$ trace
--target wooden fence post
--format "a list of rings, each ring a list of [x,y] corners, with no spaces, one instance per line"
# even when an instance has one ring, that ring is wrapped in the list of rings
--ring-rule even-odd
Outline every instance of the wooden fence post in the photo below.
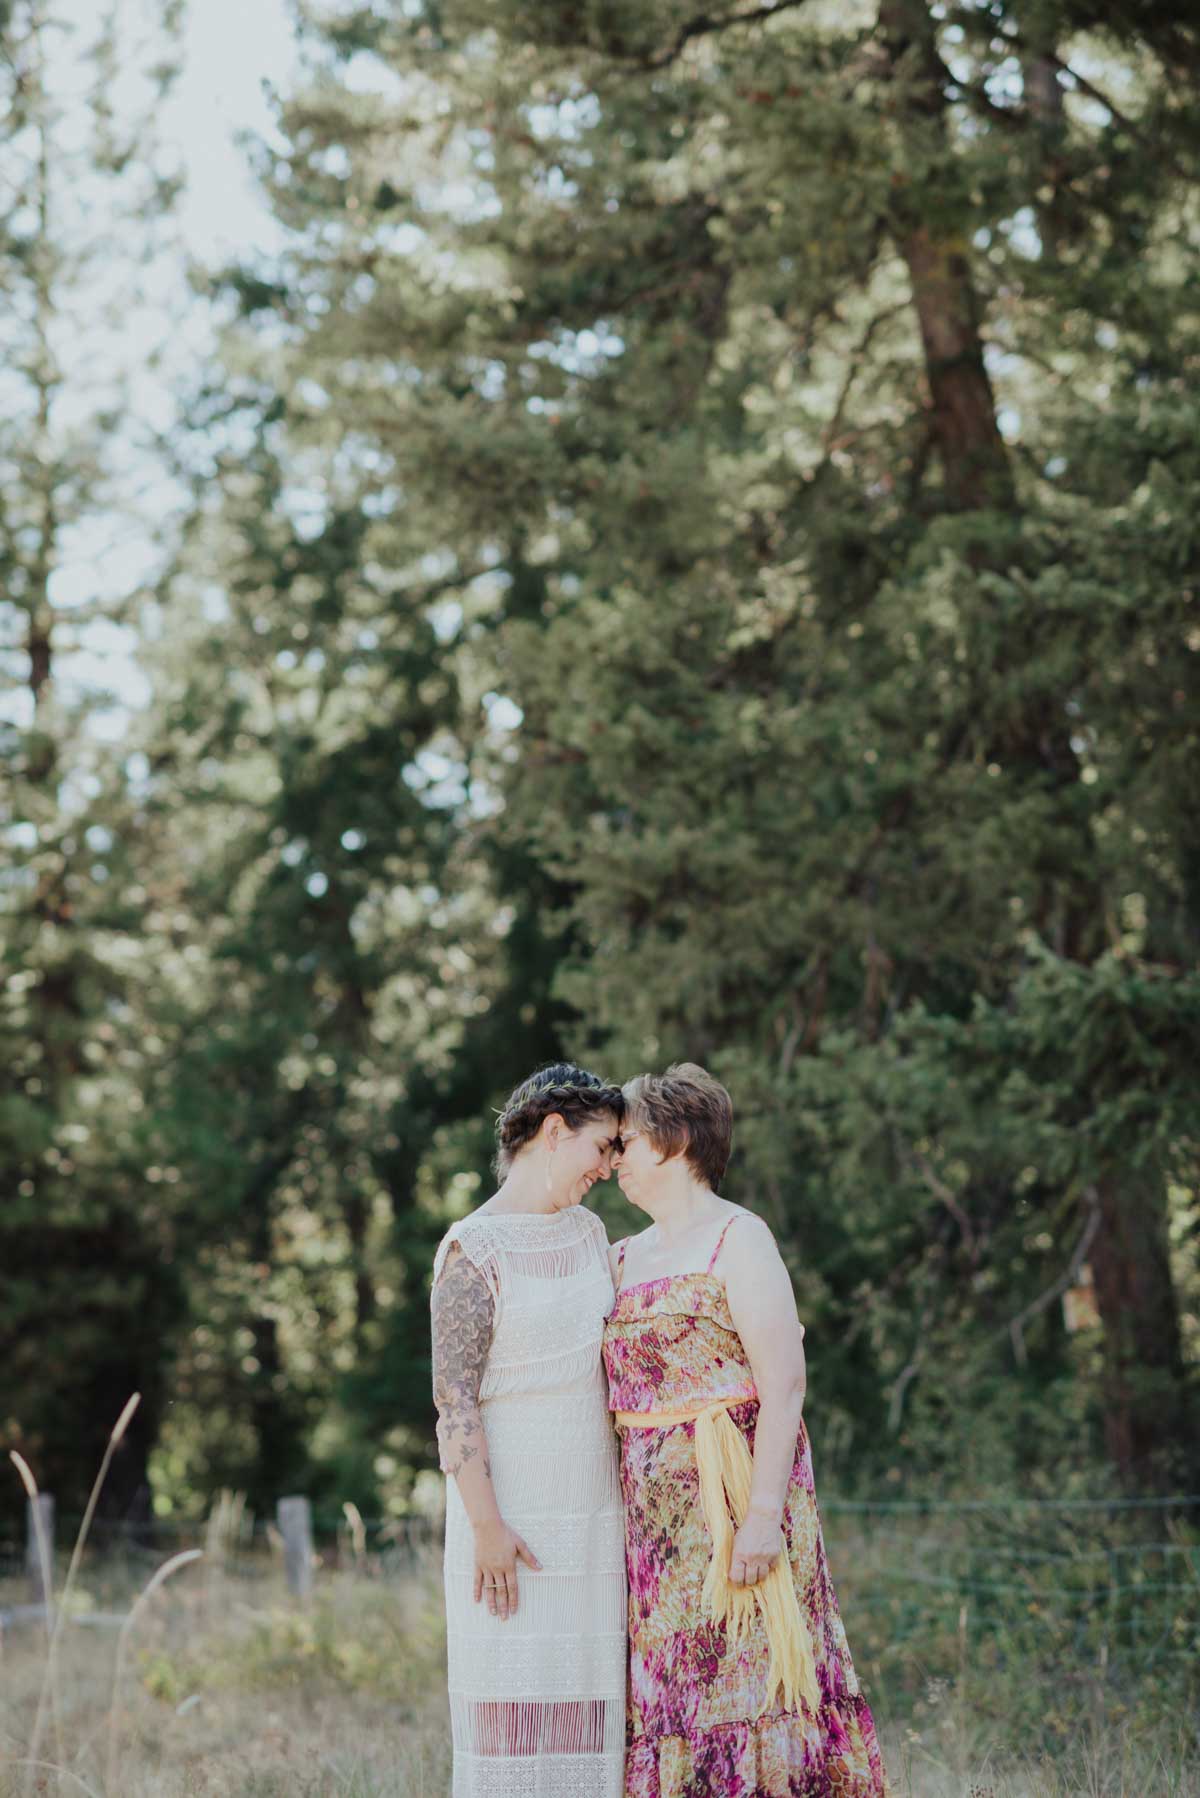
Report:
[[[41,1492],[36,1499],[30,1498],[27,1502],[26,1566],[33,1604],[48,1606],[53,1603],[54,1575],[55,1504],[53,1496]]]
[[[304,1497],[293,1496],[280,1499],[277,1506],[277,1523],[284,1542],[285,1570],[289,1589],[294,1596],[307,1600],[311,1592],[312,1580],[313,1546],[311,1508],[309,1500]]]

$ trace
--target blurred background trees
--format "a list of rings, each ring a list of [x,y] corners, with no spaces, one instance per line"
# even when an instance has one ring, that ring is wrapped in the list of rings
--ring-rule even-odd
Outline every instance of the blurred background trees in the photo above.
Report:
[[[0,566],[0,662],[4,683],[0,964],[3,968],[0,1110],[0,1354],[6,1374],[0,1408],[7,1443],[21,1448],[67,1509],[78,1508],[86,1467],[98,1465],[109,1431],[132,1389],[144,1394],[105,1501],[123,1514],[150,1515],[148,1461],[164,1417],[186,1272],[176,1253],[176,1171],[156,1166],[145,1089],[164,1044],[153,1035],[152,977],[158,927],[148,895],[164,878],[144,837],[131,767],[107,731],[113,697],[104,690],[103,659],[131,638],[144,594],[114,588],[104,562],[132,520],[137,482],[130,455],[146,438],[136,379],[156,355],[155,302],[145,272],[168,243],[175,177],[154,136],[154,114],[173,76],[170,20],[147,40],[119,39],[105,19],[80,39],[46,0],[14,0],[0,10],[0,283],[6,296],[0,326]],[[139,355],[131,360],[125,330],[140,327]]]
[[[139,652],[153,696],[132,727],[142,772],[113,836],[132,859],[121,929],[138,950],[136,1001],[94,984],[95,1030],[130,1031],[125,1084],[142,1102],[125,1176],[154,1270],[123,1372],[162,1389],[145,1444],[159,1506],[191,1507],[224,1482],[264,1503],[288,1487],[402,1509],[429,1454],[425,1278],[444,1219],[486,1197],[491,1109],[538,1060],[567,1052],[617,1077],[689,1055],[727,1079],[740,1119],[727,1190],[773,1223],[792,1265],[814,1359],[813,1428],[826,1472],[844,1485],[1034,1486],[1077,1474],[1133,1491],[1195,1490],[1200,869],[1196,345],[1196,27],[1184,9],[792,3],[715,14],[672,0],[650,6],[414,4],[307,9],[306,71],[256,158],[286,249],[247,257],[197,290],[222,330],[169,449],[193,499]],[[28,871],[75,822],[60,768],[31,775],[25,746],[12,861],[3,919],[14,1032],[54,999]],[[14,1226],[28,1245],[55,1215],[48,1184],[72,1105],[10,1056]],[[86,1408],[37,1272],[0,1298],[5,1339],[62,1343],[6,1407],[28,1433],[52,1401],[69,1423]],[[107,1174],[75,1169],[64,1227],[101,1205]],[[98,896],[66,937],[82,957],[109,941]],[[93,1153],[109,1169],[125,1136],[112,1100]],[[84,1438],[53,1476],[77,1491],[91,1463]],[[599,1202],[615,1234],[629,1227],[616,1194]],[[105,1289],[96,1247],[79,1290]],[[58,1237],[37,1254],[71,1267]]]

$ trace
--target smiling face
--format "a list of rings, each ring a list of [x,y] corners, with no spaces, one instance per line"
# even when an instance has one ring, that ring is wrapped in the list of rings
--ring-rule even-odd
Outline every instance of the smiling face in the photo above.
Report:
[[[663,1160],[646,1132],[632,1124],[620,1132],[620,1147],[613,1157],[612,1165],[623,1195],[634,1205],[646,1209],[645,1202],[662,1176]]]
[[[552,1174],[556,1196],[561,1194],[560,1205],[574,1205],[582,1202],[596,1182],[610,1178],[619,1125],[615,1113],[606,1113],[582,1123],[576,1130],[570,1130],[556,1113],[545,1120],[543,1127],[547,1147],[553,1147]]]

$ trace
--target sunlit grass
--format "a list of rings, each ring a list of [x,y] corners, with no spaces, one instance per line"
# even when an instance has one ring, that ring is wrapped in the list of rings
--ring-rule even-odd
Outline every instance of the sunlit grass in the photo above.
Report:
[[[0,1738],[8,1768],[0,1776],[2,1798],[89,1792],[103,1798],[441,1798],[449,1790],[450,1760],[444,1682],[444,1630],[436,1550],[410,1561],[319,1573],[312,1603],[302,1609],[288,1599],[277,1564],[265,1557],[253,1572],[201,1568],[156,1596],[129,1651],[116,1789],[105,1784],[105,1761],[116,1648],[115,1631],[72,1624],[62,1632],[58,1674],[64,1776],[45,1770],[35,1786],[17,1766],[38,1700],[45,1662],[45,1637],[29,1627],[5,1641],[0,1692]],[[1200,1798],[1200,1770],[1186,1712],[1171,1728],[1153,1727],[1117,1706],[1110,1714],[1101,1685],[1091,1694],[1091,1714],[1065,1734],[1054,1726],[1055,1694],[1032,1669],[1021,1670],[1018,1640],[1001,1641],[978,1669],[968,1661],[952,1679],[921,1671],[920,1656],[935,1660],[945,1644],[909,1642],[909,1676],[899,1681],[871,1662],[873,1623],[857,1600],[861,1575],[843,1582],[843,1603],[863,1678],[876,1711],[897,1798]],[[89,1585],[86,1566],[78,1603],[108,1608],[120,1600],[99,1570]],[[1063,1667],[1063,1678],[1076,1689],[1085,1669]]]
[[[93,1561],[88,1579],[83,1555],[111,1458],[139,1401],[135,1393],[115,1424],[52,1612],[11,1630],[0,1660],[0,1793],[5,1798],[67,1792],[102,1798],[205,1794],[431,1792],[445,1788],[446,1730],[427,1701],[443,1657],[443,1635],[430,1556],[402,1582],[362,1579],[362,1521],[353,1536],[355,1573],[326,1580],[315,1604],[288,1604],[269,1560],[255,1564],[250,1578],[231,1577],[227,1555],[240,1530],[241,1505],[223,1494],[209,1521],[204,1578],[178,1588],[172,1576],[205,1559],[200,1548],[181,1548],[134,1581],[125,1559]],[[31,1504],[39,1498],[35,1474],[15,1451],[10,1458]],[[51,1553],[38,1520],[37,1548],[43,1587],[51,1588]]]
[[[448,1789],[450,1763],[442,1691],[444,1644],[439,1583],[429,1568],[414,1569],[400,1579],[326,1573],[310,1606],[301,1610],[288,1601],[281,1578],[269,1565],[261,1579],[199,1577],[190,1589],[161,1595],[129,1650],[121,1710],[119,1761],[111,1778],[105,1770],[117,1647],[115,1630],[72,1625],[64,1632],[57,1662],[64,1774],[45,1769],[34,1786],[21,1766],[44,1672],[45,1645],[29,1627],[6,1639],[0,1685],[0,1793],[6,1798],[88,1791],[104,1798],[266,1798],[269,1793],[345,1798],[441,1795]],[[107,1609],[115,1595],[110,1588],[97,1596]]]
[[[366,1528],[354,1511],[343,1565],[320,1568],[310,1602],[289,1598],[278,1554],[250,1541],[239,1502],[223,1494],[204,1533],[205,1549],[160,1556],[84,1554],[86,1526],[74,1550],[51,1628],[31,1621],[0,1640],[0,1798],[384,1798],[445,1798],[452,1770],[444,1676],[445,1636],[437,1545],[366,1551]],[[875,1714],[896,1798],[1200,1798],[1200,1543],[1178,1520],[1153,1532],[1129,1518],[1074,1520],[1046,1511],[1037,1527],[998,1513],[908,1521],[843,1513],[826,1518],[830,1557],[856,1664]],[[0,1587],[0,1608],[27,1595]],[[35,1480],[23,1462],[17,1470],[31,1496]]]

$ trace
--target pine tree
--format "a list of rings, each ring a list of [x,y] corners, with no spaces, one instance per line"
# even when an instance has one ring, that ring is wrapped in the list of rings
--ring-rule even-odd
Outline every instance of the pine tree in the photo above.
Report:
[[[170,77],[171,30],[158,25],[138,48],[112,18],[77,36],[48,0],[16,0],[3,14],[1,160],[6,198],[0,252],[7,301],[2,325],[5,400],[0,428],[3,663],[8,687],[0,742],[7,773],[2,811],[7,864],[0,896],[0,953],[5,973],[0,1159],[6,1200],[0,1223],[0,1347],[6,1371],[6,1441],[21,1448],[65,1516],[80,1510],[113,1424],[134,1389],[143,1395],[106,1489],[105,1506],[125,1514],[147,1509],[147,1460],[162,1410],[180,1292],[172,1257],[171,1184],[147,1154],[141,1089],[149,1056],[141,1007],[141,894],[132,853],[136,804],[127,770],[108,746],[104,720],[114,703],[90,669],[132,613],[133,599],[105,576],[106,544],[130,519],[129,463],[137,433],[126,322],[140,301],[140,271],[161,245],[174,185],[154,150],[149,122]],[[124,111],[118,119],[113,76],[122,53]],[[114,231],[126,249],[115,280],[109,259]],[[0,1505],[15,1511],[21,1493],[6,1490]]]
[[[314,399],[323,366],[306,351],[262,354],[261,290],[243,269],[216,283],[240,302],[185,446],[196,498],[185,541],[161,595],[168,626],[150,664],[156,695],[143,746],[153,770],[145,799],[186,928],[160,984],[159,1034],[170,1044],[171,1087],[157,1094],[156,1115],[182,1177],[193,1231],[186,1271],[194,1323],[177,1377],[178,1408],[163,1445],[173,1502],[222,1483],[238,1485],[258,1510],[295,1485],[376,1508],[381,1453],[397,1468],[383,1495],[396,1501],[425,1454],[429,1385],[424,1283],[447,1203],[438,1180],[485,1179],[491,1150],[489,1101],[552,1048],[555,1007],[521,1016],[537,986],[511,971],[531,939],[528,858],[478,846],[484,804],[468,784],[461,754],[464,670],[454,652],[461,627],[447,611],[460,583],[398,551],[377,468],[330,439]],[[294,276],[272,289],[280,305],[302,304],[303,281]],[[447,1131],[455,1133],[455,1155],[438,1148]]]
[[[728,1074],[745,1113],[738,1189],[774,1216],[818,1321],[849,1344],[825,1378],[859,1450],[891,1458],[899,1428],[962,1467],[962,1433],[982,1432],[988,1392],[1002,1434],[1015,1379],[1074,1394],[1128,1484],[1186,1477],[1193,1408],[1169,1255],[1168,1183],[1192,1167],[1196,1032],[1195,643],[1190,191],[1198,144],[1184,97],[1197,46],[1190,19],[1014,4],[958,12],[900,0],[848,17],[792,1],[716,16],[671,3],[633,9],[520,3],[342,15],[325,33],[330,66],[283,114],[292,145],[284,194],[321,204],[327,226],[304,278],[323,298],[306,337],[325,367],[324,392],[393,482],[393,516],[477,595],[479,654],[520,714],[499,826],[567,886],[582,950],[555,989],[589,1021],[596,1051],[634,1067],[687,1053]],[[1103,1371],[1093,1386],[1045,1300],[1085,1238],[1103,1318]],[[1056,1449],[1052,1429],[1007,1444],[1010,1460]],[[336,80],[336,58],[357,58],[353,91]]]

